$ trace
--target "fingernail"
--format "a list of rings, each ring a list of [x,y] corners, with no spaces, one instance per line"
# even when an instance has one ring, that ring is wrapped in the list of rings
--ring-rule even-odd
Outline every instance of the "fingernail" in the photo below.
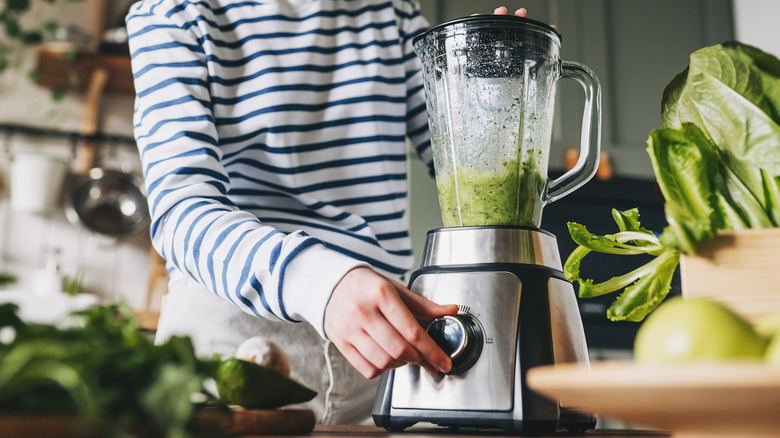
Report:
[[[517,10],[516,9],[515,15],[524,16],[528,15],[527,14],[527,10],[525,8],[521,8]]]
[[[452,365],[450,358],[449,357],[444,361],[439,363],[439,370],[443,373],[447,373],[451,371]]]

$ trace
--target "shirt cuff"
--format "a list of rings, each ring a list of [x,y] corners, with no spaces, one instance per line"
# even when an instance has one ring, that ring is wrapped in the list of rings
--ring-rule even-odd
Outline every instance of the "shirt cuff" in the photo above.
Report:
[[[324,315],[334,288],[348,272],[357,267],[370,265],[340,253],[326,248],[322,245],[314,245],[301,252],[287,265],[282,292],[283,300],[289,316],[297,320],[305,320],[314,327],[323,339],[327,339],[324,329]]]

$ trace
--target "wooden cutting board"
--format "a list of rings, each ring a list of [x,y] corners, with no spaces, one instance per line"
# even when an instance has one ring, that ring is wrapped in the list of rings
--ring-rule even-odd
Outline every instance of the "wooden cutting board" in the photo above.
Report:
[[[312,431],[316,422],[314,413],[310,410],[300,409],[275,409],[271,410],[249,409],[239,409],[232,409],[227,415],[215,410],[204,410],[197,412],[194,418],[195,422],[202,422],[208,427],[215,429],[228,436],[253,435],[277,435],[306,434]]]
[[[282,435],[309,434],[313,429],[316,421],[313,411],[301,409],[252,410],[234,409],[228,412],[208,409],[195,412],[193,420],[198,427],[219,436],[264,435]],[[0,436],[19,438],[69,438],[102,437],[110,420],[89,423],[85,423],[77,417],[71,416],[43,415],[0,415]],[[139,430],[146,430],[142,425]],[[142,435],[152,438],[149,434]]]

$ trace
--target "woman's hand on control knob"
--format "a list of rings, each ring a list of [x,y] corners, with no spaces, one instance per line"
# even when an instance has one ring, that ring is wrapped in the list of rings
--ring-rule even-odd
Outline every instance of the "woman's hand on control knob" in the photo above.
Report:
[[[439,316],[457,314],[457,305],[438,305],[410,291],[400,283],[385,277],[366,267],[358,267],[347,273],[334,290],[326,310],[324,328],[328,338],[357,370],[367,378],[373,378],[385,371],[410,363],[417,363],[433,374],[450,371],[452,361],[436,344],[420,325]]]

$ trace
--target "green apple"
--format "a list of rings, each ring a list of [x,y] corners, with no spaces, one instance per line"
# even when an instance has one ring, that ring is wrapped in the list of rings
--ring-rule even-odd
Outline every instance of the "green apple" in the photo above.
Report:
[[[773,337],[768,346],[766,350],[765,358],[765,362],[768,364],[780,366],[780,334]]]
[[[683,299],[679,296],[666,301],[649,315],[638,331],[634,347],[635,360],[640,363],[657,364],[670,364],[709,361],[762,360],[766,350],[767,339],[758,334],[747,321],[720,303],[704,298]]]
[[[754,324],[754,328],[759,334],[768,338],[772,338],[776,335],[780,335],[780,312],[774,312],[765,315],[759,318]]]

